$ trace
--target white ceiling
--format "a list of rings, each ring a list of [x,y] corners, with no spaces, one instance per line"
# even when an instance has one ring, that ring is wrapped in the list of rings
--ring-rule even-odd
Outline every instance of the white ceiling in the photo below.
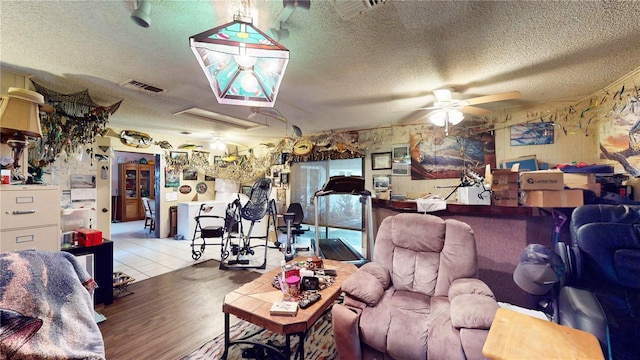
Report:
[[[283,26],[290,30],[290,37],[278,41],[290,50],[290,60],[275,107],[286,117],[290,125],[297,125],[306,133],[421,121],[427,112],[410,110],[433,104],[432,90],[445,87],[452,88],[460,99],[516,90],[522,93],[521,99],[481,105],[486,108],[509,108],[565,99],[577,100],[589,96],[640,66],[640,2],[555,2],[407,1],[391,0],[349,20],[342,20],[331,1],[312,0],[309,10],[297,8]],[[217,132],[231,141],[253,145],[264,139],[284,136],[287,126],[278,120],[259,115],[251,120],[269,126],[260,130],[242,131],[219,127],[209,122],[186,119],[172,114],[194,107],[244,119],[252,112],[246,107],[218,104],[189,46],[189,37],[232,20],[232,14],[243,8],[240,1],[151,1],[151,24],[149,28],[140,27],[130,20],[133,1],[1,1],[0,6],[0,64],[3,68],[30,74],[34,80],[51,89],[65,93],[87,90],[97,103],[105,105],[124,99],[118,111],[110,119],[110,126],[162,134],[177,135],[179,131],[191,131],[195,138],[207,139]],[[265,32],[273,25],[283,8],[283,1],[250,1],[254,24]],[[166,90],[162,94],[150,95],[118,86],[131,78]]]

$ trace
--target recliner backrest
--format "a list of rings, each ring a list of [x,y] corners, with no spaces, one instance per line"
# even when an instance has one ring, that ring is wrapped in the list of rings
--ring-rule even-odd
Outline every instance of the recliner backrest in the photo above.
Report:
[[[596,288],[608,287],[612,285],[640,289],[640,235],[640,206],[618,205],[601,205],[585,205],[574,210],[571,225],[572,247],[575,252],[577,248],[576,262],[578,282]]]
[[[412,213],[407,213],[385,218],[378,231],[374,247],[374,257],[376,262],[381,264],[389,270],[394,288],[401,290],[413,291],[432,296],[447,296],[450,284],[456,279],[466,277],[475,277],[477,273],[477,254],[473,230],[465,223],[451,219],[446,220],[432,215]]]

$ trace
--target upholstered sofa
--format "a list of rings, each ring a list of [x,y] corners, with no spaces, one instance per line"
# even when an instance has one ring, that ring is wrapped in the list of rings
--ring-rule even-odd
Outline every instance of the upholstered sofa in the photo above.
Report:
[[[474,232],[467,224],[453,219],[445,220],[434,215],[403,213],[384,219],[378,231],[372,259],[343,282],[344,302],[333,306],[332,314],[335,339],[340,359],[474,359],[483,358],[481,351],[490,326],[498,306],[493,293],[488,286],[477,278],[477,256]]]

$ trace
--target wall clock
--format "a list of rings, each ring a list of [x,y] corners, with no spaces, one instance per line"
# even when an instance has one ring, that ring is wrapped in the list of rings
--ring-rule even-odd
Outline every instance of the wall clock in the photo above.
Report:
[[[293,154],[299,156],[303,156],[307,155],[311,152],[313,148],[313,144],[308,140],[298,140],[293,146],[293,151],[292,149]]]

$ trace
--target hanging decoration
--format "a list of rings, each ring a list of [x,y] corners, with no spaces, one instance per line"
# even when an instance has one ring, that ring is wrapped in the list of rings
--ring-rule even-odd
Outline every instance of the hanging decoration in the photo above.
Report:
[[[33,150],[29,151],[29,164],[34,167],[42,167],[53,163],[61,153],[75,154],[79,148],[86,144],[93,142],[96,135],[104,132],[110,115],[119,109],[122,100],[108,106],[99,105],[92,100],[87,90],[75,93],[67,94],[60,93],[45,87],[31,79],[36,91],[44,96],[45,102],[56,109],[55,113],[41,116],[41,125],[44,136],[33,146]]]

